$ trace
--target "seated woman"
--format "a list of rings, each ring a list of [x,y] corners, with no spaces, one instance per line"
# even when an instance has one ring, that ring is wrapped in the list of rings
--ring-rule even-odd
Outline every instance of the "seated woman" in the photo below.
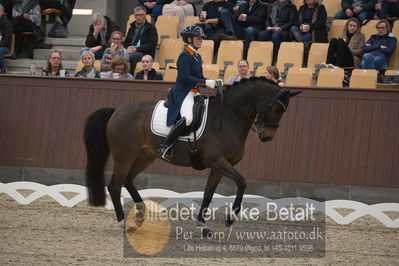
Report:
[[[118,55],[123,57],[127,60],[129,60],[129,55],[127,49],[125,49],[123,45],[122,40],[123,34],[119,31],[115,31],[111,33],[110,40],[110,47],[106,48],[103,55],[101,62],[101,72],[105,72],[110,70],[110,65],[111,61],[114,57]]]
[[[15,39],[15,50],[17,56],[21,56],[23,47],[22,38],[22,32],[35,32],[35,27],[40,27],[41,21],[41,11],[38,0],[13,0],[13,7],[12,14],[14,27]],[[33,54],[26,55],[30,58],[33,58]],[[28,51],[28,53],[33,53],[33,48],[32,51]]]
[[[45,76],[49,76],[62,77],[69,76],[69,74],[64,68],[62,64],[62,55],[60,51],[56,50],[55,50],[48,55],[47,66],[44,70],[43,75]]]
[[[96,70],[94,66],[95,60],[95,56],[92,52],[88,51],[85,51],[81,56],[81,60],[84,66],[81,71],[76,72],[74,76],[74,77],[91,78],[100,78],[100,72]]]
[[[324,43],[328,42],[328,37],[326,24],[327,20],[327,13],[323,4],[319,4],[319,0],[304,0],[304,4],[299,8],[296,19],[294,25],[290,28],[291,35],[293,40],[299,42],[319,42]]]
[[[133,76],[129,73],[128,74],[129,68],[127,61],[124,57],[117,55],[111,61],[110,67],[111,71],[106,72],[106,74],[104,78],[116,79],[129,80],[133,80]]]
[[[228,84],[230,85],[241,80],[242,79],[247,78],[247,80],[250,76],[249,69],[249,64],[247,60],[243,59],[242,59],[238,61],[238,74],[232,76],[227,80],[226,84]]]
[[[285,84],[280,80],[280,76],[278,68],[274,66],[269,66],[267,67],[265,72],[264,77],[274,82],[278,85],[281,86],[285,86]]]
[[[135,79],[138,80],[161,80],[163,79],[161,74],[156,71],[156,70],[152,68],[153,62],[153,58],[149,55],[144,55],[141,60],[143,68],[144,69],[137,73],[136,72]]]
[[[334,65],[340,67],[352,67],[359,68],[362,55],[363,55],[363,48],[365,41],[365,36],[360,30],[360,22],[355,18],[351,18],[347,20],[341,36],[337,40],[336,38],[332,38],[329,45],[328,50],[326,63]]]
[[[390,23],[386,20],[380,20],[376,26],[378,33],[372,35],[364,46],[364,51],[365,53],[362,58],[361,65],[361,69],[374,69],[381,70],[385,68],[389,65],[390,59],[393,52],[397,45],[397,40],[390,31]]]

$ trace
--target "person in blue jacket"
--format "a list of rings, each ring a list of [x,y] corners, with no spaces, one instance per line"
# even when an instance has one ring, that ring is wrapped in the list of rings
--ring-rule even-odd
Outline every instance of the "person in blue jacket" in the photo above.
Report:
[[[178,73],[176,83],[172,88],[168,100],[167,125],[172,127],[163,144],[161,144],[158,150],[163,159],[170,160],[172,147],[176,140],[181,134],[184,129],[192,123],[193,119],[193,112],[192,108],[194,103],[194,97],[199,95],[199,86],[206,86],[212,88],[216,88],[216,80],[208,80],[203,76],[202,65],[202,59],[197,50],[201,47],[202,42],[205,37],[204,31],[200,26],[192,25],[182,31],[181,35],[183,40],[188,45],[180,55],[177,61],[177,67]]]
[[[364,46],[364,54],[362,58],[361,65],[361,69],[375,69],[380,70],[387,67],[389,64],[391,56],[397,44],[397,40],[394,35],[390,31],[390,23],[386,20],[381,20],[376,24],[377,33],[372,35],[369,39]]]

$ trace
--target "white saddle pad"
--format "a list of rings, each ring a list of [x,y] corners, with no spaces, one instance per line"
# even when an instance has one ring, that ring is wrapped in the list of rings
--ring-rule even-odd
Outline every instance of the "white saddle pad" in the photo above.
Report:
[[[153,112],[151,122],[151,130],[155,135],[159,136],[166,137],[170,131],[171,127],[166,126],[167,116],[167,109],[164,105],[164,100],[160,100],[156,105]],[[205,99],[205,111],[203,117],[202,122],[199,128],[196,132],[196,136],[198,140],[199,139],[203,133],[204,131],[207,119],[208,105],[208,99]],[[190,140],[191,141],[195,140],[194,139],[194,135],[192,132],[191,134],[187,136],[183,136],[179,137],[179,140],[186,141]]]

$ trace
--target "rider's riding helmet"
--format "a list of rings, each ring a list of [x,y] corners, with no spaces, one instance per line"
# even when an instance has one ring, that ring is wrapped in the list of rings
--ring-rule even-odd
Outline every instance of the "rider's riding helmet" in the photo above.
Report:
[[[185,43],[188,43],[187,40],[188,37],[200,37],[205,38],[206,36],[203,29],[200,27],[196,25],[191,25],[184,29],[181,33],[182,38]]]

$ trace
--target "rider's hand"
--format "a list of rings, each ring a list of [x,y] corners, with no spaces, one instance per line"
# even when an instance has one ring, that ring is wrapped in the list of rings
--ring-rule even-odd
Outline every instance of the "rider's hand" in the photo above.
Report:
[[[220,85],[218,86],[223,86],[224,84],[222,79],[216,79],[216,84]]]
[[[215,88],[216,86],[216,80],[206,80],[206,86],[211,88]]]

